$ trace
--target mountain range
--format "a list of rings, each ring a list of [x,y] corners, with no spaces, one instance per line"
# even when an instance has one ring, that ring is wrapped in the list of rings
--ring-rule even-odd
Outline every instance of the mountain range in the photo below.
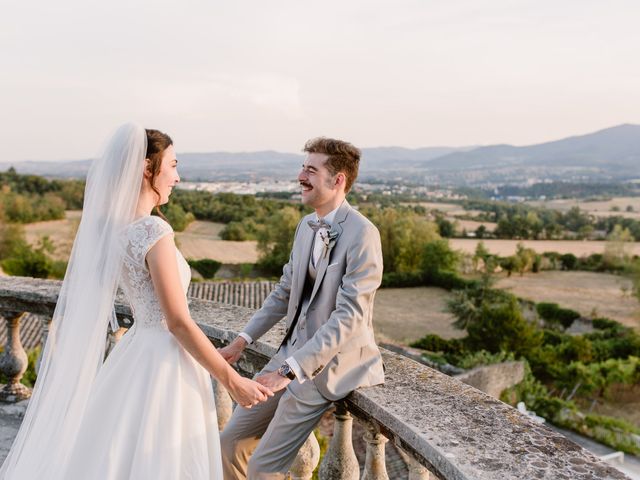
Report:
[[[640,125],[625,124],[587,134],[528,146],[499,145],[458,147],[430,147],[414,149],[399,147],[364,148],[360,180],[397,181],[434,184],[471,185],[515,183],[529,183],[533,180],[600,181],[622,181],[639,178],[640,154]],[[238,180],[253,181],[261,179],[292,179],[304,159],[304,155],[271,151],[239,152],[179,153],[181,175],[187,180],[210,181]],[[52,162],[48,161],[0,162],[0,172],[12,166],[20,173],[29,173],[52,177],[80,177],[85,176],[91,160]]]

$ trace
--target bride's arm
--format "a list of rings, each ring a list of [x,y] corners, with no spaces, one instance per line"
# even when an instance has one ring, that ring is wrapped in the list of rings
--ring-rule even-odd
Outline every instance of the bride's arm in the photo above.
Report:
[[[273,394],[269,389],[249,379],[240,376],[224,359],[193,320],[190,315],[180,278],[173,237],[168,235],[159,240],[147,253],[146,260],[158,299],[165,315],[168,328],[180,343],[201,365],[226,387],[238,404],[247,407],[265,400]]]

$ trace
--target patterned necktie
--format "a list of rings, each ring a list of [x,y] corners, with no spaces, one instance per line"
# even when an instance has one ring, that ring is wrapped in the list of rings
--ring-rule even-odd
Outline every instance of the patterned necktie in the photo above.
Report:
[[[324,219],[320,219],[320,220],[316,222],[311,220],[310,219],[307,223],[312,230],[317,233],[319,229],[323,228],[329,230],[332,226],[327,223],[326,223]]]

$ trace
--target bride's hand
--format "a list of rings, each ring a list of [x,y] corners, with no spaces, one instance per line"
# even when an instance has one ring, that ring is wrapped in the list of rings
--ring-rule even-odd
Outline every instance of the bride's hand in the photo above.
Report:
[[[238,375],[234,381],[229,385],[228,390],[233,399],[239,405],[245,408],[250,408],[253,406],[265,401],[274,395],[270,389],[250,379]]]

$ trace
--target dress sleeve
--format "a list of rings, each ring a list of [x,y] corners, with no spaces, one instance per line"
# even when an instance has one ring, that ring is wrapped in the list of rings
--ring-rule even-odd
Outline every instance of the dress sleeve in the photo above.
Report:
[[[159,240],[165,236],[174,234],[172,227],[164,220],[156,216],[150,216],[142,220],[135,225],[135,233],[134,231],[135,245],[133,255],[138,264],[144,265],[146,256],[148,252]]]

